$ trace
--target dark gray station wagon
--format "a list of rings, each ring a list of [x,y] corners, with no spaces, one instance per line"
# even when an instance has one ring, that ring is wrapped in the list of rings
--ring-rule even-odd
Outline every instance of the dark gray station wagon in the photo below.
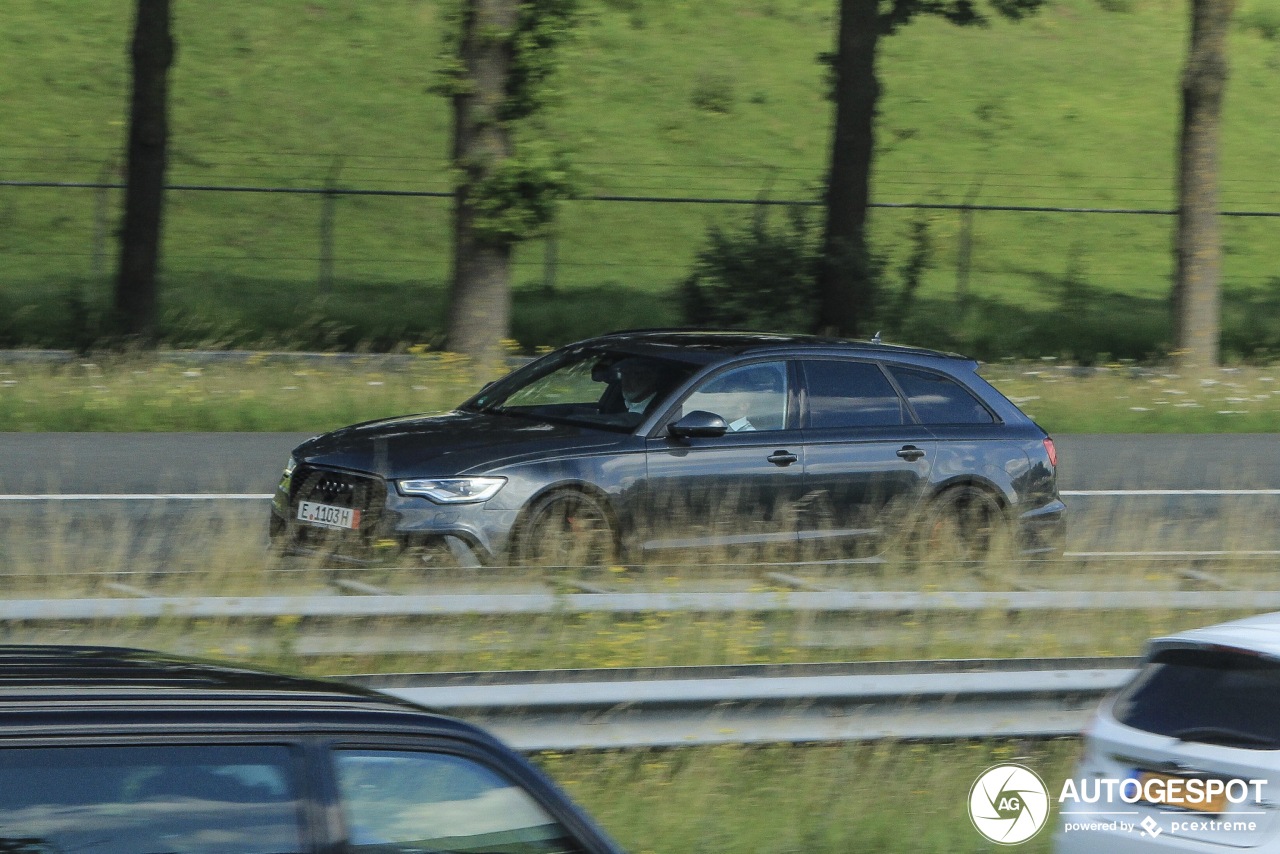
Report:
[[[860,558],[946,547],[967,558],[983,557],[999,544],[1029,556],[1061,553],[1066,511],[1056,486],[1057,453],[1047,433],[977,374],[977,362],[958,356],[902,346],[788,335],[663,330],[618,333],[570,345],[528,364],[445,415],[409,416],[354,425],[315,438],[294,449],[272,504],[271,534],[286,552],[363,556],[444,553],[478,563],[581,564],[646,561],[679,553],[751,559]]]
[[[622,854],[612,842],[534,766],[478,728],[382,694],[326,681],[302,679],[133,650],[93,647],[0,647],[0,852],[19,854],[344,854]]]

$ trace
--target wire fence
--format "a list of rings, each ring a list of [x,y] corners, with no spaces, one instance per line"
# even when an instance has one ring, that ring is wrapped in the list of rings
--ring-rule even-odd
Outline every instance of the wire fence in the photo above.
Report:
[[[283,287],[299,301],[331,294],[347,283],[429,285],[441,292],[451,273],[452,203],[445,164],[392,157],[325,157],[272,152],[238,152],[233,156],[175,156],[166,204],[162,270],[168,282],[209,289],[216,300],[245,280]],[[1147,176],[1092,176],[1065,183],[1060,176],[996,174],[974,179],[956,173],[879,171],[870,234],[892,287],[898,287],[920,223],[928,232],[928,255],[918,294],[965,305],[974,298],[1071,312],[1084,294],[1113,294],[1162,307],[1172,284],[1174,208],[1166,179]],[[591,188],[559,204],[556,223],[545,236],[522,244],[515,253],[513,285],[552,293],[586,287],[626,288],[641,293],[667,293],[691,273],[711,228],[741,229],[754,216],[782,218],[782,207],[800,211],[814,237],[820,225],[821,169],[779,169],[762,164],[629,164],[584,163]],[[105,291],[115,266],[123,187],[118,156],[57,152],[45,162],[34,152],[0,151],[0,287],[19,291],[35,283],[86,282]],[[1265,182],[1224,181],[1225,288],[1248,296],[1243,316],[1254,324],[1270,310],[1280,276],[1270,248],[1276,242],[1280,192]]]
[[[392,271],[398,266],[439,267],[443,259],[414,249],[443,250],[447,240],[425,241],[436,246],[403,246],[399,252],[369,254],[342,252],[338,204],[366,202],[363,208],[340,214],[365,219],[364,224],[399,220],[411,210],[422,216],[421,202],[428,202],[426,230],[442,237],[448,227],[438,221],[448,215],[452,191],[377,187],[177,183],[168,185],[170,220],[167,226],[166,257],[181,267],[202,262],[222,264],[231,260],[283,266],[286,278],[296,278],[300,265],[314,265],[315,280],[323,287],[331,280],[339,259],[355,265],[376,265]],[[0,189],[54,192],[90,191],[87,203],[83,196],[68,203],[80,209],[82,234],[76,235],[77,251],[38,245],[3,247],[10,258],[88,260],[88,274],[102,276],[115,249],[113,222],[118,214],[121,181],[31,180],[0,180]],[[954,226],[940,225],[941,232],[955,234],[957,247],[969,246],[969,253],[955,251],[950,265],[958,279],[971,272],[1000,273],[998,266],[984,266],[971,257],[975,232],[983,231],[975,222],[975,214],[1073,215],[1170,218],[1178,211],[1169,206],[1122,206],[911,201],[875,201],[871,208],[892,213],[912,212],[955,213]],[[293,212],[312,224],[294,223],[282,245],[270,241],[279,206],[261,202],[256,209],[238,208],[238,218],[257,235],[251,251],[202,253],[196,244],[210,236],[204,230],[202,206],[196,195],[295,197],[306,200],[313,210]],[[688,260],[662,262],[655,259],[638,262],[601,257],[591,260],[568,258],[559,250],[566,227],[580,211],[564,210],[561,228],[540,241],[516,263],[542,270],[542,285],[559,285],[563,267],[569,280],[582,279],[580,268],[591,268],[586,277],[602,281],[612,278],[618,267],[674,273],[688,269]],[[562,203],[562,208],[583,208],[602,203],[642,207],[653,206],[764,208],[820,208],[823,202],[814,198],[780,198],[690,194],[655,195],[588,193]],[[1280,210],[1231,209],[1220,212],[1228,220],[1272,220],[1280,218]],[[404,206],[372,209],[368,200],[400,200]],[[1273,274],[1266,270],[1252,276],[1241,270],[1232,279],[1270,279]],[[47,198],[36,203],[38,210],[64,209],[67,202],[48,203]],[[620,217],[663,219],[663,214],[637,214],[633,211]],[[12,220],[19,202],[8,200],[6,219]],[[1105,275],[1124,277],[1123,269],[1097,270]],[[90,210],[91,228],[83,229],[85,208]],[[53,221],[66,227],[70,218],[64,214]],[[223,248],[234,248],[238,241],[228,237]],[[589,217],[609,219],[613,216],[589,213]]]

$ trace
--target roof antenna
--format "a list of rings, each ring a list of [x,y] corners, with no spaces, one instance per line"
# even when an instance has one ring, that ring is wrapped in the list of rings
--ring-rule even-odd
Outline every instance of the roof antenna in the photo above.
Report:
[[[878,330],[874,335],[871,340],[872,344],[878,345],[882,343],[881,335],[881,331]]]

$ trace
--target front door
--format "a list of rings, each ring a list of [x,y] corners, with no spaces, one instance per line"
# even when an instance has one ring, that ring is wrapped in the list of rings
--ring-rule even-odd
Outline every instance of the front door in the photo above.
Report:
[[[797,539],[797,503],[802,496],[804,467],[796,421],[793,375],[786,361],[766,361],[732,367],[706,378],[666,418],[667,425],[696,410],[721,416],[729,427],[723,436],[676,439],[665,431],[647,441],[646,521],[637,538],[642,553],[654,559],[670,553],[696,553],[700,562],[792,560]]]

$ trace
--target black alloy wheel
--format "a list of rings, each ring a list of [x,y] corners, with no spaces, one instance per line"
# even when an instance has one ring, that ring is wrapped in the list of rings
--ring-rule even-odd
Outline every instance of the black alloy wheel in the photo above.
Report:
[[[548,567],[601,567],[611,565],[615,560],[617,551],[615,536],[608,512],[600,501],[586,493],[574,490],[561,490],[539,498],[529,512],[518,539],[518,561],[526,565]]]
[[[914,557],[936,563],[976,564],[986,562],[999,555],[1007,546],[1009,527],[1005,512],[996,497],[987,490],[970,484],[949,488],[932,500],[916,529],[912,545]]]

